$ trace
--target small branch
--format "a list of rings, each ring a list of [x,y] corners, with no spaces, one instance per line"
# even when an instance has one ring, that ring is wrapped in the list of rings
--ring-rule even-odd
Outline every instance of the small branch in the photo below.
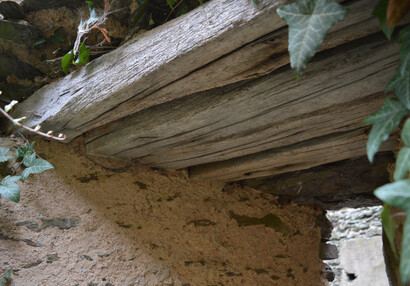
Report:
[[[0,113],[14,124],[21,128],[22,128],[29,131],[33,133],[44,137],[47,138],[59,141],[64,141],[66,138],[66,136],[60,133],[61,137],[59,136],[57,137],[52,135],[51,131],[47,132],[49,133],[44,133],[38,130],[33,129],[18,122],[16,122],[14,118],[10,116],[6,111],[1,108],[0,109]]]

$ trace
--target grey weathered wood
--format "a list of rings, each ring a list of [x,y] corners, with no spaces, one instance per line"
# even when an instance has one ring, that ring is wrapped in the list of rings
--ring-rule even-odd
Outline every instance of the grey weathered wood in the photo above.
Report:
[[[45,128],[65,133],[71,139],[94,127],[156,104],[178,98],[178,93],[169,98],[156,98],[150,101],[138,102],[161,88],[226,54],[252,41],[285,25],[275,12],[276,8],[285,0],[260,0],[260,10],[255,9],[249,0],[214,0],[203,5],[187,14],[165,24],[157,29],[152,30],[122,46],[114,51],[99,58],[73,73],[40,89],[16,109],[15,116],[23,114],[28,116],[26,123],[31,126],[40,124]],[[133,98],[133,102],[120,112],[116,107]]]
[[[339,161],[350,158],[363,157],[366,153],[367,128],[363,128],[352,131],[345,132],[338,134],[334,134],[321,138],[317,138],[297,144],[281,148],[266,151],[246,156],[225,161],[207,164],[190,168],[191,178],[200,180],[225,182],[243,180],[253,178],[267,177],[283,173],[304,170],[321,165]],[[397,136],[393,136],[381,145],[380,151],[392,151],[397,141]]]
[[[275,12],[275,7],[287,1],[260,1],[261,10],[255,10],[249,0],[231,1],[214,0],[187,15],[149,32],[133,42],[125,45],[90,64],[86,67],[38,91],[17,109],[16,116],[21,114],[30,115],[26,123],[33,126],[40,124],[45,128],[65,133],[70,139],[88,130],[149,107],[194,93],[246,79],[261,76],[287,64],[289,60],[287,53],[287,32],[284,21],[280,20]],[[346,3],[352,12],[331,30],[321,48],[328,49],[346,42],[374,33],[380,29],[377,20],[370,15],[374,5],[373,0],[360,0]]]
[[[361,207],[380,204],[382,202],[373,195],[373,191],[377,188],[385,184],[390,182],[388,169],[390,164],[394,163],[394,157],[393,152],[376,154],[374,164],[370,163],[367,157],[354,158],[316,167],[306,170],[282,174],[267,178],[261,178],[245,180],[240,183],[266,193],[281,197],[281,199],[287,198],[298,204],[318,205],[324,209],[336,209],[344,207]]]
[[[398,62],[398,44],[389,43],[380,35],[365,40],[320,56],[310,64],[310,70],[299,80],[295,80],[291,70],[283,70],[258,79],[186,97],[176,101],[149,109],[90,132],[86,137],[87,149],[90,154],[126,159],[131,158],[138,158],[142,163],[163,168],[178,168],[225,160],[285,146],[336,132],[348,131],[360,127],[363,119],[382,105],[383,92],[388,81],[394,75]]]

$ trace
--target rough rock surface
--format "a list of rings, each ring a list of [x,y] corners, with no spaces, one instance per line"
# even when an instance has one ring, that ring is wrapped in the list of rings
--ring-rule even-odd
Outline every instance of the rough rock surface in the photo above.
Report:
[[[189,181],[185,172],[164,172],[140,166],[127,167],[122,164],[109,161],[101,161],[97,164],[82,155],[80,146],[75,142],[69,146],[61,144],[38,141],[35,148],[39,155],[53,164],[56,169],[37,175],[30,176],[22,186],[21,202],[17,204],[2,199],[0,207],[0,271],[13,268],[12,285],[282,285],[298,285],[311,286],[326,285],[321,276],[322,264],[318,254],[321,236],[317,221],[322,211],[290,204],[280,205],[275,197],[258,192],[252,189],[233,186],[224,189],[222,185]]]
[[[330,243],[336,245],[339,250],[339,258],[325,261],[332,269],[335,274],[334,280],[331,284],[332,286],[353,285],[371,285],[375,286],[382,285],[388,285],[387,277],[385,271],[384,261],[382,251],[382,226],[380,218],[380,214],[382,210],[382,206],[360,208],[346,208],[336,211],[328,211],[327,216],[334,226]]]

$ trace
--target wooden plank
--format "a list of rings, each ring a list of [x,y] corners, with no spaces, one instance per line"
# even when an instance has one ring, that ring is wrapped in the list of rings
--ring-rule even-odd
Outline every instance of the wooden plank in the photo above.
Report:
[[[157,90],[226,54],[244,45],[285,25],[274,11],[287,0],[259,0],[260,10],[255,9],[250,0],[213,0],[182,16],[142,35],[111,52],[95,60],[71,74],[40,89],[16,109],[15,116],[23,115],[28,116],[26,124],[32,126],[40,124],[45,128],[64,133],[71,139],[92,128],[150,106],[171,100],[179,96],[175,95],[171,98],[157,98],[120,112],[115,108],[134,97],[134,103],[149,96]],[[112,114],[108,120],[101,120],[101,115]]]
[[[288,172],[303,170],[322,165],[343,160],[350,158],[361,157],[366,154],[367,128],[361,128],[356,130],[326,136],[321,138],[317,138],[290,146],[266,151],[246,156],[225,161],[207,164],[190,168],[190,174],[193,179],[225,182],[242,180],[254,178],[267,177]],[[383,143],[379,151],[392,151],[397,141],[397,136],[392,136],[389,140]]]
[[[241,81],[242,80],[254,78],[267,74],[289,63],[288,46],[288,29],[284,27],[258,39],[218,59],[178,80],[173,82],[164,88],[159,89],[151,96],[169,98],[176,94],[180,97]],[[351,1],[345,4],[350,11],[346,18],[331,29],[319,49],[321,51],[329,49],[355,39],[361,38],[380,31],[380,25],[378,19],[371,14],[374,7],[374,0]],[[129,108],[128,104],[118,108]],[[150,97],[142,101],[152,100]],[[407,18],[404,22],[409,21]]]
[[[267,178],[245,180],[240,183],[242,184],[272,195],[280,196],[282,200],[286,198],[298,204],[317,205],[324,209],[336,209],[344,207],[361,207],[380,204],[381,202],[373,195],[373,191],[377,188],[385,184],[390,182],[388,170],[389,165],[394,162],[394,154],[391,152],[377,154],[373,165],[369,162],[367,157],[363,157],[345,160],[312,168],[307,170],[293,172],[279,175]]]
[[[149,107],[194,93],[266,74],[288,63],[287,46],[287,30],[284,22],[279,19],[274,10],[284,1],[260,0],[261,10],[255,10],[248,0],[229,1],[214,0],[185,16],[147,33],[140,38],[94,61],[86,67],[39,90],[28,100],[17,108],[16,115],[28,115],[27,124],[33,126],[40,124],[45,128],[65,133],[70,140],[88,130]],[[346,42],[374,33],[380,29],[377,20],[370,15],[374,5],[373,0],[345,1],[351,13],[331,30],[321,48],[328,49]]]
[[[362,119],[382,106],[383,91],[389,79],[394,75],[398,62],[398,44],[388,43],[381,35],[372,37],[318,56],[310,65],[310,71],[299,80],[295,80],[291,70],[282,70],[251,82],[247,81],[242,83],[186,97],[176,101],[149,109],[90,132],[86,137],[87,149],[90,154],[123,159],[138,158],[142,163],[163,168],[178,168],[225,160],[291,144],[337,132],[352,130],[361,126]]]

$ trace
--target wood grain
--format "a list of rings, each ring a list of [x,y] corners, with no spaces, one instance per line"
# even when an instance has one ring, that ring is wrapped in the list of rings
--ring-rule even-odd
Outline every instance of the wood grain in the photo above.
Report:
[[[299,80],[295,80],[290,69],[282,70],[261,78],[186,97],[176,101],[149,109],[90,132],[86,136],[87,149],[90,154],[123,159],[138,158],[142,163],[163,168],[182,168],[206,163],[226,160],[292,144],[337,132],[352,130],[361,126],[361,121],[369,114],[381,107],[384,96],[383,91],[389,79],[393,76],[398,65],[398,44],[388,43],[381,35],[366,39],[330,52],[324,52],[311,63],[308,72]]]
[[[177,98],[178,94],[168,98],[160,98],[142,102],[135,107],[129,106],[126,110],[120,111],[115,108],[133,98],[134,103],[148,97],[157,90],[252,41],[284,26],[285,22],[274,11],[287,0],[260,0],[260,10],[255,9],[249,0],[213,0],[186,14],[138,37],[113,51],[93,61],[82,68],[40,89],[14,111],[15,118],[22,114],[28,117],[25,123],[30,126],[41,124],[43,128],[65,133],[69,140],[92,128],[154,105]]]
[[[261,76],[288,64],[289,58],[287,51],[287,29],[284,21],[280,20],[276,14],[275,9],[286,1],[260,1],[261,10],[255,10],[248,0],[229,1],[215,0],[204,5],[185,16],[149,32],[141,37],[94,61],[78,71],[39,90],[16,109],[16,116],[23,114],[28,116],[27,124],[33,126],[40,124],[45,128],[65,133],[69,140],[89,130],[144,109],[198,92]],[[372,0],[348,1],[346,5],[351,11],[347,17],[331,29],[320,50],[325,50],[379,31],[379,24],[371,14],[374,4]]]
[[[200,180],[225,182],[243,180],[253,178],[267,177],[283,173],[304,170],[314,167],[351,158],[360,157],[364,156],[366,152],[367,131],[365,127],[356,130],[330,135],[323,137],[310,140],[290,146],[266,151],[246,156],[225,161],[207,164],[190,168],[191,178]],[[397,136],[392,136],[389,140],[383,143],[379,151],[392,151],[397,141]]]

